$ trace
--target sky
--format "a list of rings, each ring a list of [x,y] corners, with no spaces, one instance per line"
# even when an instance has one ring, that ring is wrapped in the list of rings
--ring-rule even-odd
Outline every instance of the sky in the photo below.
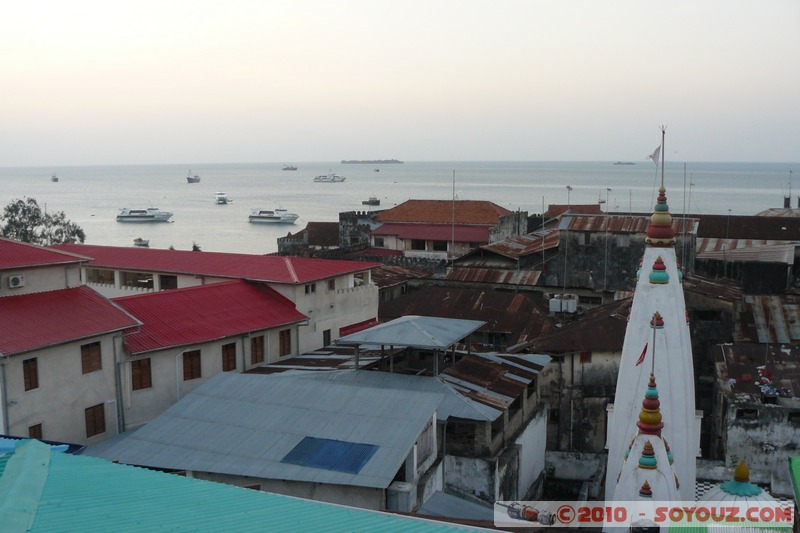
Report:
[[[189,0],[41,1],[0,0],[0,167],[70,165],[337,161],[343,159],[400,159],[408,161],[605,161],[641,159],[660,143],[660,125],[667,125],[666,153],[682,161],[800,162],[800,0],[672,0],[665,2],[635,0],[285,0]]]

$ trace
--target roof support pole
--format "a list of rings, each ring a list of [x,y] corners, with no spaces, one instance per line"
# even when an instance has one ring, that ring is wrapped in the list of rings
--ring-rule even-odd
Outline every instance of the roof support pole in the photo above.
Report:
[[[434,350],[433,355],[434,353],[434,376],[438,376],[439,370],[439,352]]]
[[[360,356],[359,347],[357,344],[354,349],[355,361],[355,369],[358,370],[359,368],[359,360]]]

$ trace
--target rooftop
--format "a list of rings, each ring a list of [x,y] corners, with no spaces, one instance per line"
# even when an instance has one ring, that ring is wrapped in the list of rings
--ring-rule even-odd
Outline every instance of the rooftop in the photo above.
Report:
[[[413,224],[385,223],[371,232],[372,235],[381,236],[396,236],[403,239],[415,239],[445,241],[487,243],[489,239],[489,226],[475,226],[440,224]]]
[[[450,200],[415,200],[411,199],[387,210],[382,211],[376,218],[377,222],[388,223],[393,222],[419,224],[468,224],[492,226],[498,224],[500,218],[513,212],[489,201],[469,200],[458,200],[454,202]]]
[[[76,256],[52,249],[4,238],[0,238],[0,270],[7,270],[28,267],[49,266],[63,264],[76,264],[86,261]]]
[[[293,303],[266,285],[237,280],[233,281],[152,293],[146,293],[118,298],[113,301],[143,322],[140,330],[126,337],[126,347],[133,355],[177,346],[200,343],[300,322],[308,318],[297,311]]]
[[[0,354],[7,356],[98,336],[138,326],[140,322],[119,306],[105,298],[87,286],[4,297],[0,299]]]
[[[163,272],[244,279],[274,283],[301,284],[341,275],[368,270],[375,267],[377,263],[277,256],[213,252],[204,252],[147,248],[68,244],[64,244],[54,247],[58,250],[79,254],[91,259],[86,266],[97,268],[124,269],[151,272]]]
[[[718,384],[722,390],[732,393],[737,400],[748,402],[783,404],[790,407],[800,407],[800,347],[791,347],[774,344],[724,344],[718,346],[716,361],[716,376]]]

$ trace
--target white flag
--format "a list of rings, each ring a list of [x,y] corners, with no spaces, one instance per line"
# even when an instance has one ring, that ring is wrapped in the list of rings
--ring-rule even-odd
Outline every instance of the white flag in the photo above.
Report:
[[[653,161],[656,165],[657,166],[659,162],[660,151],[661,147],[659,145],[653,152],[652,154],[647,157],[648,158],[653,160]]]

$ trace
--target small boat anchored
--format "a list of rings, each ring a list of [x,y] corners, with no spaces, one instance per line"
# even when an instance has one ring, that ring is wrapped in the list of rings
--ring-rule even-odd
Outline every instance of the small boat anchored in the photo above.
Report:
[[[341,176],[331,172],[330,173],[323,175],[316,176],[314,179],[314,182],[323,182],[327,183],[342,182],[346,181],[346,177]]]
[[[286,209],[280,208],[276,208],[271,210],[256,208],[250,210],[249,222],[254,223],[271,223],[294,224],[299,216],[294,213],[289,213]]]
[[[187,179],[187,183],[199,183],[201,180],[200,176],[195,174],[196,175],[192,175],[192,173],[190,169],[189,172],[186,178]]]
[[[368,200],[361,201],[363,205],[378,206],[380,205],[380,199],[375,196],[370,196]]]
[[[227,195],[225,192],[218,192],[216,193],[215,194],[215,203],[221,205],[225,205],[232,202],[232,201]]]
[[[292,165],[284,165],[282,168],[283,171],[296,171],[297,169],[297,167]]]
[[[149,240],[141,238],[137,238],[133,240],[134,246],[141,247],[149,247]]]
[[[169,212],[163,211],[156,207],[151,207],[146,209],[134,209],[122,208],[116,218],[117,222],[167,222],[172,217],[173,213]]]
[[[51,182],[58,182],[59,180],[59,179],[54,173],[51,177]]]

